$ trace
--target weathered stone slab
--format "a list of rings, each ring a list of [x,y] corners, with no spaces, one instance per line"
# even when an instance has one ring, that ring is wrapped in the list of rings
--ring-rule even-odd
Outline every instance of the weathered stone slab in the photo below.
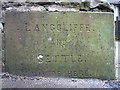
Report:
[[[5,23],[5,67],[8,72],[16,74],[25,74],[29,75],[33,74],[37,75],[56,76],[74,77],[83,78],[92,78],[111,79],[115,79],[114,50],[114,33],[113,18],[113,14],[109,13],[93,13],[73,12],[9,12],[6,14]]]

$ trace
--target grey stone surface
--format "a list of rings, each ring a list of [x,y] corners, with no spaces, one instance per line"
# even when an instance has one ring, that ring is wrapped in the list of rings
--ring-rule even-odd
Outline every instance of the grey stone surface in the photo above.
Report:
[[[51,5],[45,8],[49,9],[47,10],[50,11],[68,11],[66,12],[73,11],[75,12],[78,11],[76,12],[80,11],[74,8],[69,8],[56,5]]]
[[[111,3],[118,3],[120,0],[107,0]]]
[[[12,78],[8,76],[4,76],[4,78],[2,80],[2,84],[3,88],[118,88],[118,85],[116,84],[113,83],[115,82],[110,82],[110,84],[107,80],[91,79],[86,79],[70,78],[66,78],[58,77],[60,78],[48,77],[16,77],[15,75],[14,79],[12,76]]]
[[[3,27],[2,23],[0,23],[0,33],[2,33]]]
[[[64,1],[77,2],[84,1],[82,0],[0,0],[2,2],[10,2],[8,1],[15,2],[49,2],[60,1]],[[109,1],[111,3],[118,3],[120,1],[118,0],[106,0]],[[98,0],[96,0],[96,1],[97,1]]]
[[[120,67],[120,42],[118,42],[118,63]]]
[[[2,33],[3,27],[1,23],[0,24],[0,73],[2,73]],[[0,78],[0,90],[2,87],[2,80]]]
[[[0,0],[2,2],[25,2],[27,0]],[[41,1],[42,1],[43,0],[41,0]]]
[[[80,1],[76,0],[71,1],[73,0],[48,0],[44,1],[34,0],[21,1],[15,2],[18,0],[13,1],[12,0],[7,3],[5,2],[6,1],[2,2],[4,8],[4,10],[6,6],[8,10],[12,10],[15,9],[16,6],[20,8],[19,6],[22,5],[20,6],[26,5],[24,6],[30,5],[34,5],[36,4],[41,5],[45,4],[43,5],[47,4],[46,5],[50,4],[49,5],[53,4],[54,1],[54,4],[59,5],[61,5],[58,7],[57,5],[56,8],[61,10],[58,11],[68,11],[66,10],[71,11],[79,11],[77,10],[84,11],[92,11],[90,10],[95,11],[109,12],[113,12],[113,11],[110,6],[109,2],[106,1],[102,2],[100,1],[102,0],[95,1],[97,0],[87,0],[87,2],[83,0],[78,0]],[[51,7],[50,5],[50,9],[54,9],[52,10],[53,12],[55,7],[51,6],[53,7]],[[72,3],[70,2],[74,2],[74,4]],[[61,6],[65,6],[63,7],[59,7]],[[14,3],[9,3],[12,2]],[[101,8],[98,8],[99,7]]]
[[[120,80],[120,67],[116,67],[116,79]]]
[[[118,69],[118,80],[120,80],[120,66]]]
[[[0,74],[2,71],[2,51],[0,51]]]
[[[2,34],[0,32],[0,51],[2,51]]]
[[[115,59],[116,71],[116,77],[119,81],[120,79],[120,42],[118,41],[114,42],[116,43],[116,55]]]
[[[5,12],[6,11],[2,10],[0,12],[0,23],[4,23],[5,19]]]
[[[32,7],[26,6],[20,6],[22,7],[17,8],[19,7],[10,7],[6,8],[6,11],[11,11],[9,12],[14,11],[18,11],[22,12],[31,11],[45,11],[46,9],[42,6],[30,6]]]
[[[0,62],[2,61],[2,34],[3,26],[0,22]],[[2,63],[0,63],[0,64],[1,64]]]
[[[62,1],[67,2],[80,2],[82,0],[0,0],[2,2],[57,2],[55,1],[64,2]]]
[[[116,73],[116,77],[118,80],[118,67],[117,69],[118,61],[118,57],[119,59],[118,54],[118,42],[115,42],[115,51],[116,49],[115,56],[115,61]]]
[[[107,89],[114,88],[115,88],[119,90],[120,88],[120,81],[112,80],[107,80],[93,79],[91,78],[87,79],[71,78],[55,77],[44,77],[36,76],[32,77],[22,76],[13,75],[8,73],[0,73],[0,76],[2,83],[0,81],[0,85],[2,85],[2,88],[103,88],[101,89],[105,88],[109,88]]]

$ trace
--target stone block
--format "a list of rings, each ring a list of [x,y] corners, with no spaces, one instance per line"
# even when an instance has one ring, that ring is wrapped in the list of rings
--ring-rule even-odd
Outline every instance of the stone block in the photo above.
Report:
[[[114,26],[113,21],[114,23],[114,18],[112,13],[106,13],[78,12],[35,12],[30,11],[32,12],[8,12],[6,13],[5,22],[5,68],[7,72],[15,74],[30,75],[54,76],[72,77],[81,78],[90,78],[111,79],[115,79],[115,66],[114,61],[115,63],[114,40]]]

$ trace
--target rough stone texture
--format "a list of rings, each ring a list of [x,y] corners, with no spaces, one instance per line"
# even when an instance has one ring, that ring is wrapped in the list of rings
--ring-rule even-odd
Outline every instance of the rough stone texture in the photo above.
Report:
[[[3,26],[0,22],[0,72],[2,72],[2,50],[3,52],[2,47],[3,49],[2,44],[2,40],[3,32],[2,34]]]
[[[116,57],[115,61],[116,67],[116,77],[119,81],[120,79],[120,42],[118,40],[116,43]]]
[[[2,88],[103,88],[101,89],[105,88],[110,89],[111,87],[111,89],[115,88],[115,90],[120,88],[120,82],[115,80],[108,80],[92,79],[87,79],[71,78],[66,78],[56,77],[58,78],[49,77],[33,76],[29,77],[25,76],[20,76],[14,75],[7,73],[1,73],[0,76],[2,79]]]
[[[47,2],[44,1],[44,2],[35,1],[37,2],[32,1],[24,2],[18,2],[20,1],[16,2],[11,2],[13,1],[9,2],[2,2],[2,9],[6,9],[6,8],[10,10],[14,10],[12,8],[18,7],[21,8],[21,6],[25,6],[29,8],[29,6],[34,6],[38,5],[38,6],[40,5],[45,7],[45,9],[47,5],[49,9],[49,6],[50,8],[51,10],[51,8],[56,9],[54,8],[59,9],[56,11],[68,11],[66,10],[71,11],[90,11],[94,12],[92,11],[97,12],[97,11],[108,12],[113,12],[113,11],[108,2],[101,3],[101,1],[97,1],[95,0],[91,1],[91,0],[87,2],[83,0],[78,2],[79,1],[75,1],[77,0],[71,2],[71,0],[63,0],[57,1],[53,0],[52,2],[52,0]],[[52,6],[54,4],[56,5],[56,7]],[[105,7],[100,7],[103,6]],[[50,6],[48,5],[52,5]]]
[[[31,80],[30,81],[28,77],[28,81],[26,77],[26,79],[19,80],[21,79],[18,80],[6,79],[7,78],[3,79],[3,83],[2,84],[3,88],[119,88],[118,85],[114,84],[116,85],[113,84],[113,86],[108,83],[106,83],[106,81],[95,79],[81,79],[75,78],[77,79],[71,78],[50,78],[40,77],[39,81],[36,76],[36,79]],[[34,76],[33,78],[35,78]]]
[[[89,13],[75,12],[77,13],[71,12],[17,12],[9,12],[6,14],[5,27],[5,59],[6,57],[5,65],[6,71],[10,72],[11,73],[35,75],[38,74],[45,76],[65,76],[85,78],[92,78],[111,79],[115,79],[115,75],[114,54],[114,33],[113,28],[114,30],[113,21],[113,14],[109,13]]]
[[[0,74],[2,71],[2,51],[0,51]],[[1,42],[0,41],[0,43],[1,43]]]
[[[0,0],[2,2],[57,2],[55,1],[60,2],[80,2],[82,0]]]
[[[63,1],[68,2],[77,2],[86,1],[84,0],[0,0],[2,2],[54,2],[59,1],[59,2]],[[109,1],[111,3],[118,3],[120,1],[118,0],[106,0]]]
[[[1,23],[0,24],[0,73],[2,73],[2,52],[3,54],[2,50],[3,52],[2,47],[2,33],[3,27]],[[2,87],[2,80],[0,78],[0,90]]]
[[[12,7],[6,8],[6,11],[11,11],[9,12],[14,11],[20,11],[24,12],[29,11],[45,11],[46,9],[42,6],[30,6],[32,7],[26,6],[20,6],[22,7],[17,8],[19,7]]]
[[[2,53],[2,34],[0,32],[0,50]]]
[[[68,11],[66,12],[72,11],[76,12],[80,11],[74,8],[69,8],[56,5],[51,5],[45,8],[49,9],[47,10],[50,11]]]
[[[118,50],[117,48],[118,52],[118,63],[120,67],[120,40],[118,43]]]
[[[118,62],[119,58],[118,60],[119,56],[118,51],[119,53],[118,48],[118,42],[115,42],[116,48],[115,46],[116,51],[115,56],[115,61],[116,73],[116,78],[118,78]]]
[[[27,0],[0,0],[2,2],[25,2]],[[41,1],[42,1],[43,0],[41,0]]]
[[[119,68],[117,64],[116,69],[116,79],[120,80],[120,66]]]
[[[120,80],[120,66],[119,64],[118,73],[118,80]]]
[[[1,10],[0,19],[0,23],[4,23],[5,17],[5,11],[3,10]]]

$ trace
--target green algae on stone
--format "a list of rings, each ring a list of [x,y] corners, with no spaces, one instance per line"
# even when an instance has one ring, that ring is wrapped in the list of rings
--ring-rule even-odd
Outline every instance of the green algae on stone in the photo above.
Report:
[[[69,77],[84,78],[90,78],[111,79],[115,79],[114,50],[114,33],[113,18],[113,14],[109,13],[95,13],[73,12],[34,12],[30,11],[32,12],[9,12],[6,14],[5,27],[5,67],[8,72],[15,74],[32,75],[32,74],[36,75],[51,76]]]

